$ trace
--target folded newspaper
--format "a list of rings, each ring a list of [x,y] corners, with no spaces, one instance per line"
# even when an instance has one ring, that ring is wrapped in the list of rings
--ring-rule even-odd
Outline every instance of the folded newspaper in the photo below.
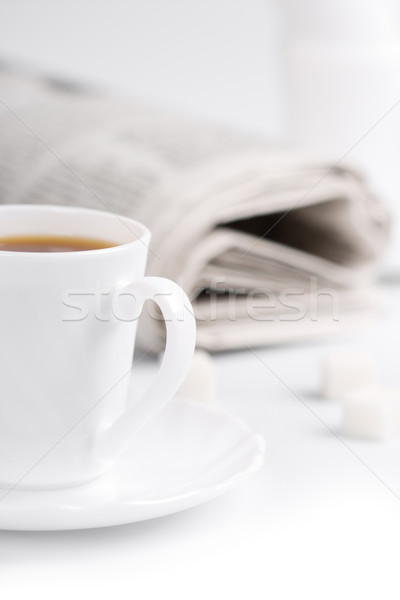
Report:
[[[263,139],[254,139],[127,100],[117,99],[58,81],[0,70],[0,203],[46,203],[78,205],[99,208],[130,216],[146,224],[153,233],[147,273],[168,277],[182,285],[192,300],[198,324],[198,345],[213,351],[292,340],[335,331],[360,323],[374,311],[378,297],[373,285],[377,265],[388,238],[389,220],[386,210],[372,194],[358,174],[338,163],[334,164],[268,145]],[[143,346],[164,339],[162,320],[147,317],[146,335],[139,336]]]

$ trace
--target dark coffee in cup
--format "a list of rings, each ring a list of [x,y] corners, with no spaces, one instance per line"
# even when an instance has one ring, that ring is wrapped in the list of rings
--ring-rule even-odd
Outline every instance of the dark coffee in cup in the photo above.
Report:
[[[108,241],[94,238],[50,235],[22,235],[20,236],[0,237],[0,251],[27,252],[39,252],[43,253],[60,252],[70,252],[94,250],[113,247],[115,244]]]

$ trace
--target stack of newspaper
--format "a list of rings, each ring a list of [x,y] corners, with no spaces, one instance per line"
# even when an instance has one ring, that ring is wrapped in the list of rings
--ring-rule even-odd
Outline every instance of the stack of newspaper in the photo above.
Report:
[[[66,204],[93,207],[132,217],[148,225],[153,234],[147,273],[175,279],[190,296],[198,322],[198,345],[212,351],[285,341],[336,331],[362,322],[375,310],[378,296],[373,284],[378,262],[388,238],[389,220],[386,210],[370,192],[359,175],[338,162],[331,163],[284,149],[272,148],[261,139],[255,139],[130,101],[121,100],[56,81],[2,70],[0,74],[0,202]],[[164,332],[161,320],[148,318],[141,341],[147,345],[155,338],[161,342]]]

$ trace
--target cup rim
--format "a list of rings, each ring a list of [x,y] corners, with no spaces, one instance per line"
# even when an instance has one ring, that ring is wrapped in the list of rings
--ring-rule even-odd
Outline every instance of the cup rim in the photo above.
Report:
[[[113,218],[117,219],[129,229],[136,237],[130,241],[115,244],[115,245],[103,248],[84,250],[70,250],[54,252],[30,251],[0,250],[0,257],[4,256],[40,258],[44,258],[52,260],[64,258],[80,257],[85,256],[100,256],[104,254],[111,254],[122,252],[133,245],[141,242],[148,248],[151,236],[151,232],[146,226],[132,218],[121,215],[113,211],[108,211],[85,207],[51,204],[0,204],[0,220],[3,213],[7,211],[26,211],[56,213],[60,214],[65,213],[72,214],[77,213],[78,215],[84,213],[88,215],[92,214],[101,215],[107,218]]]

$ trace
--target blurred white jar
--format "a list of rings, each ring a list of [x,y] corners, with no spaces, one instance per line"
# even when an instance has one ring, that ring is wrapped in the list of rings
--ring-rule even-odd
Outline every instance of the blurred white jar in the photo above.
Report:
[[[381,197],[387,200],[396,221],[400,220],[400,1],[394,0],[282,0],[286,22],[287,94],[290,141],[305,148],[318,151],[336,160],[343,159],[361,170]],[[400,226],[395,222],[391,249],[388,254],[387,267],[400,269]]]

